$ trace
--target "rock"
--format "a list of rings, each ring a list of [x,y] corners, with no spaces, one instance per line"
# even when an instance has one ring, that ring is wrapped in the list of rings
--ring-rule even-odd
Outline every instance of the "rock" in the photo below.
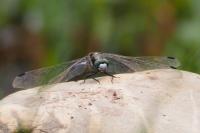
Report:
[[[193,73],[183,71],[168,69],[153,70],[134,73],[115,75],[119,78],[115,78],[111,83],[111,78],[106,76],[98,78],[100,84],[92,79],[88,79],[84,84],[83,81],[62,83],[23,90],[10,95],[0,101],[0,133],[10,133],[26,129],[32,131],[34,133],[199,133],[200,129],[200,76]]]

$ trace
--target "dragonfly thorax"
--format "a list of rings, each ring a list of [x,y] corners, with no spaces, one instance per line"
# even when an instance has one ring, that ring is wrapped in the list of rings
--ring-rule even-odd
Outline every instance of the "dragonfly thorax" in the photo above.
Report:
[[[102,72],[106,72],[107,68],[108,68],[108,64],[109,64],[107,59],[106,59],[103,57],[102,57],[101,53],[95,52],[89,54],[90,56],[90,58],[94,67],[99,71]]]
[[[108,66],[106,63],[101,63],[103,64],[99,64],[98,70],[100,70],[102,72],[106,71]]]
[[[108,66],[108,61],[105,59],[101,59],[103,60],[97,60],[94,62],[94,66],[100,71],[103,72],[107,70]]]

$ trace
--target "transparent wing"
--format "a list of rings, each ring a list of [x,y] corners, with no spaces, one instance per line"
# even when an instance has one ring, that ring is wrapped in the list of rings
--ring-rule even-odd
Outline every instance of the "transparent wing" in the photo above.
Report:
[[[42,68],[26,72],[17,76],[14,80],[13,83],[13,87],[16,88],[20,88],[25,89],[34,87],[46,84],[48,84],[50,80],[51,80],[58,75],[67,69],[73,64],[79,60],[78,58],[77,60],[75,60],[68,62],[53,66],[49,67]]]
[[[176,68],[181,65],[180,64],[178,60],[176,58],[172,57],[168,57],[150,56],[138,57],[120,56],[121,55],[103,53],[102,56],[108,60],[109,60],[109,65],[108,72],[115,74],[116,73],[123,73],[139,71],[155,69],[173,68]]]
[[[83,58],[77,61],[67,69],[54,78],[50,81],[50,85],[52,83],[56,83],[70,81],[74,81],[78,80],[83,79],[86,77],[88,76],[86,75],[91,75],[91,72],[92,74],[94,70],[93,69],[87,57]]]

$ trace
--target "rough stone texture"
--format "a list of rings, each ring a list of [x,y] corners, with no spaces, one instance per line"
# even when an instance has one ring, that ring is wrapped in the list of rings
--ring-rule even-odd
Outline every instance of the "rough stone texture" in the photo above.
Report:
[[[6,97],[0,101],[0,133],[8,133],[13,132],[20,128],[25,128],[32,129],[34,133],[200,133],[200,77],[199,75],[188,72],[176,70],[153,70],[151,71],[147,71],[128,74],[119,74],[111,83],[111,78],[106,76],[98,78],[100,84],[91,79],[87,80],[83,85],[83,81],[63,83],[20,91]]]

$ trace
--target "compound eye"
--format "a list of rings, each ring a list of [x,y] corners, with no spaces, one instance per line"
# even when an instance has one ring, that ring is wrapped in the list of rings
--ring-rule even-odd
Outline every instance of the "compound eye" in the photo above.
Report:
[[[106,63],[101,63],[100,65],[99,63],[98,69],[101,71],[106,71],[106,70],[108,66]]]

